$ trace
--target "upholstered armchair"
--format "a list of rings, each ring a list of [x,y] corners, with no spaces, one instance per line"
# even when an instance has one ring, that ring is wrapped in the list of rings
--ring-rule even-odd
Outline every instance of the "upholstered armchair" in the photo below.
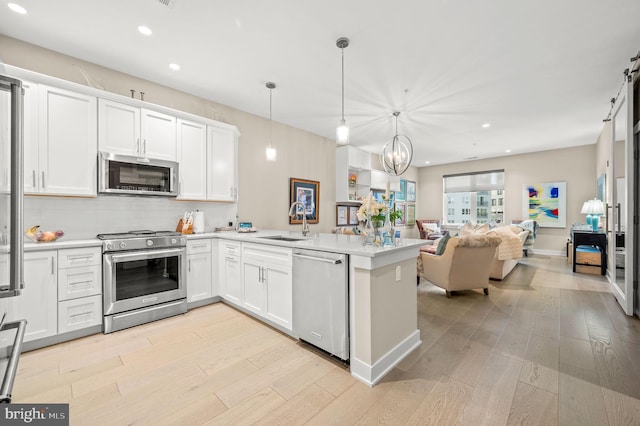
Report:
[[[440,238],[444,236],[448,231],[443,232],[440,228],[440,220],[436,219],[417,219],[416,222],[419,232],[421,239],[428,240],[432,241]]]
[[[451,237],[447,243],[442,255],[435,255],[427,253],[421,253],[418,265],[420,276],[437,286],[445,289],[447,297],[451,297],[451,291],[475,289],[483,288],[485,296],[488,292],[489,275],[496,249],[501,242],[499,237],[484,235],[471,235],[462,237]]]

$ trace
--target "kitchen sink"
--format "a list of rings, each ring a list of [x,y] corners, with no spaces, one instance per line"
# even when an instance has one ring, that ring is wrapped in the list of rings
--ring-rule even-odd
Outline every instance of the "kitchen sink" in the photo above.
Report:
[[[273,236],[267,236],[259,237],[257,238],[269,239],[274,240],[291,242],[300,241],[304,240],[304,238],[300,238],[290,237],[279,235],[275,235]]]

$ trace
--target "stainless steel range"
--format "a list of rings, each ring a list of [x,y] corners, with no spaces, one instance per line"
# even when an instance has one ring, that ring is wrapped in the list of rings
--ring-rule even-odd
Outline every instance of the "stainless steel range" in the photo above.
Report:
[[[104,333],[109,333],[186,312],[187,308],[186,295],[186,237],[177,232],[165,231],[159,232],[143,230],[114,234],[100,234],[96,236],[103,241],[103,287]]]

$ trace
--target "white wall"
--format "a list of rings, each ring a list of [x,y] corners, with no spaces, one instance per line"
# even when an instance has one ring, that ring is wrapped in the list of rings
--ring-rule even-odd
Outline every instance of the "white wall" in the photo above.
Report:
[[[443,218],[443,189],[442,176],[448,174],[465,173],[501,169],[505,170],[505,222],[509,223],[514,219],[522,219],[523,186],[529,183],[567,181],[567,228],[540,228],[535,243],[534,250],[557,254],[564,253],[570,226],[576,222],[585,223],[585,216],[579,213],[584,202],[596,195],[596,144],[591,144],[578,147],[464,162],[437,166],[424,167],[419,169],[418,203],[421,214],[420,218]]]

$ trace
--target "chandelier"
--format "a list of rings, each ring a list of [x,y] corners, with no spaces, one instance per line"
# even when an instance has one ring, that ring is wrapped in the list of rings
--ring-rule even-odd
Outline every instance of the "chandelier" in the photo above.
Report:
[[[380,161],[385,172],[390,175],[398,176],[403,174],[408,169],[411,164],[413,153],[413,147],[410,139],[405,135],[399,134],[397,128],[398,117],[401,112],[394,112],[393,114],[395,118],[395,136],[385,144],[380,155]]]

